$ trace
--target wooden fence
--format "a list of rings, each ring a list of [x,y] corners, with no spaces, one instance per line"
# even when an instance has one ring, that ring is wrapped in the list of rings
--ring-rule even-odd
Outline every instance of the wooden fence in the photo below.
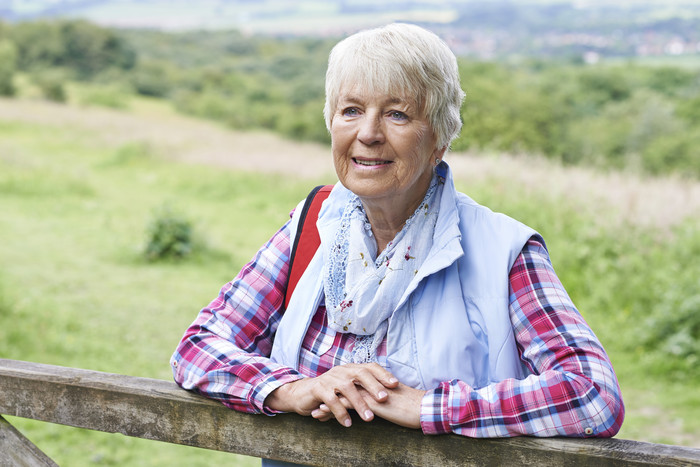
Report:
[[[392,465],[397,466],[502,465],[573,466],[700,465],[700,449],[655,444],[616,439],[521,438],[478,440],[452,435],[429,436],[379,420],[368,423],[356,423],[349,430],[332,423],[320,423],[310,418],[289,414],[272,417],[244,414],[229,410],[220,404],[180,389],[172,382],[12,360],[0,360],[0,414],[9,415],[147,439],[306,464],[340,466]],[[56,464],[0,416],[0,466],[46,466]]]

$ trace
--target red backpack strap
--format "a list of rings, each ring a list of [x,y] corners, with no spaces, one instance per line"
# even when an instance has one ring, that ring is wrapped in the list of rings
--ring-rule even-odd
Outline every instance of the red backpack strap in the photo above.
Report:
[[[298,282],[317,250],[320,244],[320,239],[316,224],[321,206],[323,202],[329,195],[334,185],[321,185],[314,188],[308,196],[301,213],[296,234],[291,250],[289,262],[289,272],[287,288],[285,294],[284,309],[286,309]]]

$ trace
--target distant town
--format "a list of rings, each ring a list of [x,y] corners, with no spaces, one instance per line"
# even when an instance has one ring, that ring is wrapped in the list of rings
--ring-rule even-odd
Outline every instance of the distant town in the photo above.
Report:
[[[293,2],[282,0],[204,0],[196,2],[181,0],[5,0],[0,3],[0,20],[11,22],[65,17],[82,18],[104,25],[123,28],[151,28],[169,30],[220,29],[237,29],[246,34],[285,36],[338,37],[365,28],[393,21],[410,22],[426,26],[440,34],[459,55],[487,59],[500,59],[514,57],[556,57],[595,63],[602,58],[649,57],[700,57],[700,1],[631,1],[606,2],[601,0],[558,1],[554,0],[507,1],[393,0],[379,2],[372,0],[305,0]]]

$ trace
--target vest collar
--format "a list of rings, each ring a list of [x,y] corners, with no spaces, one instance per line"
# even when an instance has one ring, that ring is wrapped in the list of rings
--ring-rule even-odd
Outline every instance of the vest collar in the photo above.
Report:
[[[451,265],[455,261],[464,254],[460,240],[459,219],[457,205],[457,194],[454,184],[452,172],[447,163],[443,161],[436,167],[437,174],[445,179],[445,183],[440,201],[440,209],[435,229],[433,245],[425,261],[399,301],[397,308],[402,306],[406,300],[424,278]],[[317,224],[324,256],[327,257],[328,249],[333,243],[336,231],[339,227],[343,211],[347,203],[354,194],[338,182],[327,199],[322,206]]]
[[[448,267],[465,253],[461,244],[461,235],[459,227],[459,218],[457,206],[457,195],[451,170],[446,162],[442,161],[436,168],[438,175],[444,178],[445,182],[440,201],[440,209],[433,236],[433,245],[426,259],[404,293],[398,304],[397,309],[401,307],[423,279],[439,271]]]

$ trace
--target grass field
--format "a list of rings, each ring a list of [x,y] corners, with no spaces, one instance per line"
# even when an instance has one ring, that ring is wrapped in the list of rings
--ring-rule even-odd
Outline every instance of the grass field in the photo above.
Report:
[[[253,146],[249,135],[229,132],[214,125],[180,117],[148,101],[134,102],[129,111],[66,107],[34,102],[0,100],[0,357],[170,380],[168,359],[186,327],[267,238],[287,219],[287,214],[314,184],[332,182],[328,162],[318,158],[325,148],[298,146],[267,135],[254,136],[261,144]],[[557,173],[557,183],[521,184],[507,169],[487,171],[487,158],[474,163],[483,176],[469,172],[459,160],[458,187],[481,202],[520,219],[540,230],[548,241],[554,263],[570,293],[607,348],[620,379],[629,415],[619,437],[700,447],[700,377],[635,344],[656,307],[680,299],[675,295],[665,302],[659,296],[668,293],[699,294],[697,256],[700,252],[700,231],[692,201],[676,209],[662,206],[652,219],[663,219],[662,225],[625,218],[621,212],[634,211],[633,203],[615,207],[606,196],[587,195],[574,178],[579,172],[533,165],[531,174]],[[256,465],[259,460],[11,418],[12,423],[61,465]],[[147,228],[156,210],[167,205],[194,224],[201,249],[188,260],[151,263],[143,259]],[[657,180],[626,182],[616,187],[627,203],[654,190],[682,198],[698,193],[698,183]],[[206,147],[200,158],[188,148]],[[639,187],[639,197],[634,199],[634,187]]]

